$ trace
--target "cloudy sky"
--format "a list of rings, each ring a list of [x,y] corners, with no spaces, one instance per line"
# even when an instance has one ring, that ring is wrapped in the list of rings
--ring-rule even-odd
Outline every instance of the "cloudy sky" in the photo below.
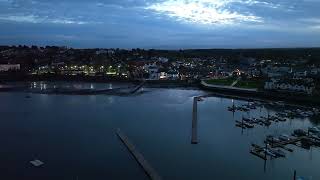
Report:
[[[192,48],[252,48],[275,47],[311,47],[320,46],[320,0],[0,0],[0,45],[12,45],[25,44],[69,46],[79,48],[108,47],[131,48],[154,48],[169,49]]]

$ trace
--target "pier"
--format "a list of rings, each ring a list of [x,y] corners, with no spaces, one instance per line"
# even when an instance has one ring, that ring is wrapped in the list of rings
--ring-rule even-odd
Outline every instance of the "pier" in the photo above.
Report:
[[[271,143],[271,147],[274,148],[280,148],[284,147],[289,144],[295,144],[300,141],[304,139],[308,139],[308,137],[298,137],[287,141],[283,141],[274,143]]]
[[[288,140],[284,141],[276,142],[265,141],[266,146],[264,147],[254,144],[250,145],[252,146],[252,150],[251,148],[250,153],[264,160],[267,160],[267,156],[266,149],[270,149],[271,150],[274,148],[280,148],[286,150],[290,152],[292,152],[294,151],[290,148],[289,148],[285,146],[291,144],[295,145],[299,142],[305,139],[309,139],[309,137],[303,136],[302,137],[298,137]],[[278,155],[277,157],[279,157]],[[271,147],[268,147],[269,146]]]
[[[161,178],[152,167],[144,158],[142,154],[136,150],[135,146],[130,142],[127,136],[120,131],[120,129],[117,129],[116,133],[117,135],[123,143],[127,148],[129,151],[134,157],[139,164],[144,170],[145,172],[151,180],[161,180]]]
[[[191,142],[192,144],[196,144],[198,143],[197,130],[197,108],[198,98],[200,97],[194,97],[193,100],[193,105],[192,120],[192,137]]]

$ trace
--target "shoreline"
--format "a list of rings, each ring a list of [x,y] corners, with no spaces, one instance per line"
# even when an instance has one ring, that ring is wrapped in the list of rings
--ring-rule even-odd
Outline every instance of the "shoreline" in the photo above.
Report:
[[[316,99],[315,99],[311,96],[302,95],[293,93],[288,93],[286,94],[277,92],[269,91],[247,91],[244,89],[231,89],[215,87],[209,87],[202,84],[200,84],[200,88],[208,92],[209,96],[221,96],[223,97],[239,99],[243,99],[251,101],[258,100],[258,101],[273,102],[281,101],[285,102],[285,104],[298,106],[315,106],[320,107],[320,101]]]
[[[291,93],[283,93],[268,91],[246,91],[246,89],[234,89],[236,88],[229,89],[225,87],[221,87],[217,86],[213,87],[206,86],[199,81],[195,81],[167,80],[146,80],[144,87],[151,88],[166,88],[171,89],[177,88],[190,89],[203,90],[207,92],[211,96],[220,96],[231,98],[248,100],[271,101],[283,101],[289,104],[301,105],[312,106],[316,106],[320,107],[320,101],[310,96],[303,95]],[[113,79],[102,77],[81,77],[75,76],[69,77],[63,76],[57,77],[39,77],[29,76],[23,78],[7,80],[1,80],[2,84],[18,82],[37,82],[41,81],[50,82],[68,82],[91,83],[130,83],[135,85],[140,83],[142,81],[136,80]],[[0,88],[0,92],[9,92],[18,91],[22,89],[21,85],[13,88]]]

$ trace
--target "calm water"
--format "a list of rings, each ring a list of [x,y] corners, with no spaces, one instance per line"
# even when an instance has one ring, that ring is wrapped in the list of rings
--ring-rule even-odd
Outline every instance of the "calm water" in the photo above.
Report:
[[[1,170],[0,179],[70,179],[88,179],[92,180],[107,179],[148,179],[143,171],[114,133],[118,127],[127,135],[137,148],[164,179],[221,179],[268,180],[272,179],[291,180],[295,168],[299,175],[311,177],[315,180],[320,179],[319,167],[320,161],[320,149],[314,148],[307,150],[291,146],[296,151],[287,154],[286,158],[264,161],[254,156],[249,153],[251,143],[262,144],[266,135],[273,134],[291,133],[293,129],[314,126],[316,122],[308,119],[295,119],[290,121],[273,124],[268,128],[259,126],[253,129],[243,131],[235,126],[234,120],[240,119],[242,115],[254,117],[266,114],[267,110],[263,108],[252,111],[248,114],[239,112],[233,114],[227,111],[227,107],[232,105],[232,99],[214,97],[208,98],[198,104],[199,127],[199,144],[195,145],[190,144],[191,131],[192,97],[206,93],[199,90],[165,89],[144,89],[145,93],[139,95],[127,97],[111,96],[76,96],[32,94],[30,99],[24,98],[28,93],[0,93],[0,111],[1,115],[0,124],[0,166]],[[42,167],[34,167],[28,162],[37,158],[45,163]],[[94,88],[101,87],[110,87],[110,84],[93,84]],[[247,102],[238,100],[234,102],[239,105]],[[274,109],[269,109],[270,114],[276,113]],[[83,87],[92,87],[84,83]],[[112,88],[121,86],[112,84]]]

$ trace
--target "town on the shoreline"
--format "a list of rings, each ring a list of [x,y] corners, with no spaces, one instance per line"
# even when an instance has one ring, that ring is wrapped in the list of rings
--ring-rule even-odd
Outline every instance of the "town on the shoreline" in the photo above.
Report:
[[[277,91],[295,93],[306,95],[319,96],[320,62],[320,49],[316,48],[292,49],[239,49],[177,50],[155,50],[133,49],[129,50],[121,49],[75,49],[66,47],[48,46],[44,47],[32,46],[0,46],[0,73],[2,81],[16,77],[22,78],[23,77],[60,76],[67,77],[100,77],[110,80],[139,80],[143,79],[151,81],[197,81],[201,80],[210,85],[249,89],[255,89],[267,91]]]

